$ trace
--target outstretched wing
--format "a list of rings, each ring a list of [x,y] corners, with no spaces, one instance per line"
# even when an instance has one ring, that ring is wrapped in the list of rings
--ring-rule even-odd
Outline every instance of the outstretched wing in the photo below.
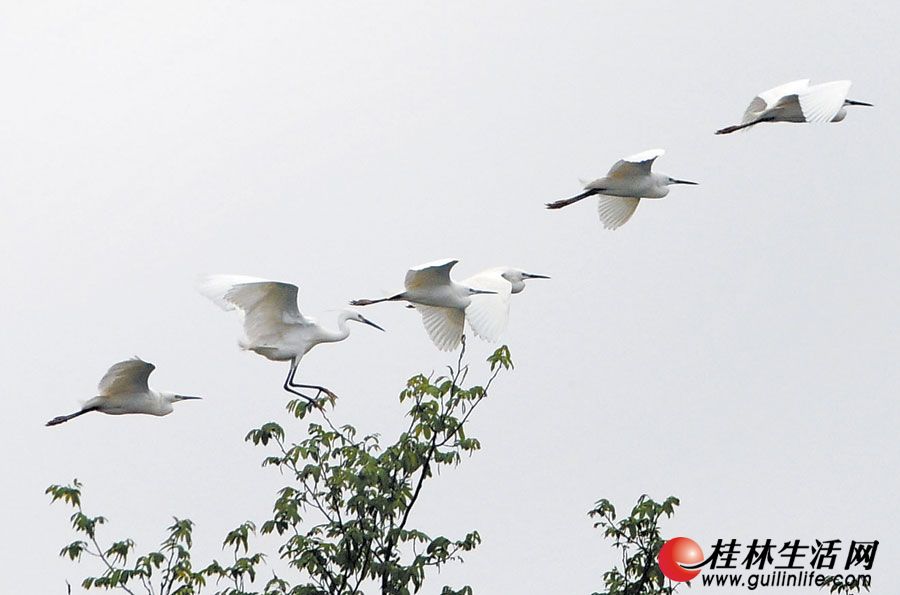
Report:
[[[497,342],[508,323],[512,284],[502,276],[503,268],[485,270],[463,281],[464,285],[474,288],[495,291],[495,294],[480,294],[472,295],[470,304],[465,311],[465,318],[476,335],[486,341]]]
[[[620,197],[600,195],[598,205],[598,213],[601,222],[606,229],[614,230],[628,222],[634,213],[640,201],[640,198],[626,197]]]
[[[806,122],[814,122],[818,123],[829,122],[834,118],[843,106],[852,82],[848,80],[841,80],[815,85],[798,94],[798,100]]]
[[[807,89],[809,85],[809,79],[799,79],[801,80],[792,81],[762,92],[756,97],[753,100],[745,111],[742,121],[745,124],[750,122],[756,120],[760,113],[773,106],[782,98],[788,95],[797,94]]]
[[[148,378],[151,372],[155,369],[154,365],[137,357],[119,362],[110,367],[98,384],[99,396],[109,396],[121,394],[132,394],[146,392],[148,388]]]
[[[410,269],[406,274],[404,285],[407,291],[425,287],[446,284],[450,284],[450,271],[459,260],[453,259],[445,259],[416,266]]]
[[[463,334],[465,316],[463,311],[458,309],[438,307],[414,304],[415,308],[422,316],[423,324],[429,337],[438,349],[442,351],[452,351],[459,345]]]
[[[651,149],[622,159],[613,165],[606,177],[612,178],[638,176],[647,175],[651,172],[651,168],[654,161],[666,152],[662,149]]]
[[[251,341],[280,332],[285,324],[311,325],[315,322],[311,319],[303,316],[299,310],[297,301],[298,289],[296,285],[251,277],[232,275],[213,275],[205,278],[201,283],[199,291],[227,310],[238,309],[244,313],[244,332]]]

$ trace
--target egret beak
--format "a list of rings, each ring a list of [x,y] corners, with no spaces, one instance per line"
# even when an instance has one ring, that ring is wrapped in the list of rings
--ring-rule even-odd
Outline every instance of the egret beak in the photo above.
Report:
[[[483,294],[496,295],[497,293],[496,291],[482,290],[474,289],[474,288],[471,290],[473,294]]]
[[[699,183],[691,181],[673,179],[672,183],[675,184],[695,185],[699,185]]]
[[[361,322],[384,332],[386,330],[381,327],[373,322],[361,316]]]
[[[550,279],[550,277],[549,276],[541,275],[537,274],[523,273],[523,277],[527,279]]]
[[[869,107],[874,107],[874,105],[870,103],[846,99],[844,103],[846,104],[844,105],[864,106]]]
[[[191,396],[175,395],[175,399],[176,401],[189,400],[202,400],[202,397],[195,396]]]

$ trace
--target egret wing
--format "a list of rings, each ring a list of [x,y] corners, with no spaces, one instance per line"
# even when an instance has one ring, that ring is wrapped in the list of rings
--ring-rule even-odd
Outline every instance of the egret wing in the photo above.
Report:
[[[612,166],[607,175],[608,178],[614,178],[638,176],[644,176],[650,174],[652,165],[654,161],[666,152],[662,149],[651,149],[622,159]]]
[[[450,285],[450,271],[459,260],[453,259],[445,259],[416,266],[412,268],[407,272],[404,284],[407,291],[431,286],[446,285]]]
[[[201,285],[201,292],[227,310],[239,309],[244,313],[244,332],[251,341],[281,332],[285,324],[306,325],[314,325],[314,320],[303,315],[299,310],[297,301],[298,289],[296,285],[251,277],[224,275],[215,275],[206,278]]]
[[[851,85],[851,80],[829,82],[812,86],[805,91],[797,95],[803,115],[807,122],[830,122],[837,114],[843,106]]]
[[[477,336],[488,341],[496,342],[506,327],[508,322],[512,285],[509,281],[502,276],[503,269],[488,269],[466,279],[462,284],[477,289],[495,291],[495,294],[480,294],[472,295],[470,304],[465,311],[465,318]]]
[[[258,283],[266,283],[270,280],[251,276],[239,275],[218,274],[216,275],[209,275],[201,278],[199,286],[200,293],[211,300],[223,309],[229,311],[240,307],[235,304],[225,297],[234,286],[245,284]]]
[[[797,94],[807,89],[809,85],[809,79],[801,79],[786,83],[762,92],[750,103],[743,116],[742,123],[748,123],[756,119],[760,113],[774,106],[779,100],[788,95]]]
[[[463,334],[465,316],[463,311],[458,309],[429,306],[414,304],[415,308],[419,311],[422,316],[423,324],[429,337],[438,349],[442,351],[452,351],[459,345]]]
[[[148,378],[151,372],[155,369],[154,365],[137,357],[119,362],[110,367],[98,384],[98,391],[101,396],[109,396],[123,394],[134,394],[148,391]]]
[[[600,195],[598,206],[598,212],[600,220],[604,228],[614,230],[628,222],[634,213],[640,201],[640,198],[626,197],[620,197]]]

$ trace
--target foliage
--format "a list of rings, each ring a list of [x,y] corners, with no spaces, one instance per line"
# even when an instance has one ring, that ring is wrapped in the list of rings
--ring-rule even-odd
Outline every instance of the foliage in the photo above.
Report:
[[[837,575],[827,576],[822,585],[822,590],[827,589],[829,593],[847,594],[854,593],[861,593],[863,589],[868,593],[870,590],[870,585],[864,581],[856,580],[848,580]]]
[[[334,426],[324,408],[332,399],[289,401],[287,408],[298,420],[317,413],[325,423],[309,422],[305,439],[289,442],[281,425],[271,422],[249,432],[245,440],[276,450],[262,465],[276,468],[291,481],[277,493],[272,516],[261,524],[259,532],[285,538],[277,553],[297,575],[289,577],[273,576],[262,588],[265,595],[360,595],[364,588],[387,595],[405,595],[421,589],[428,571],[458,560],[481,542],[476,530],[460,538],[433,537],[410,525],[410,515],[427,481],[443,467],[458,465],[462,456],[480,450],[479,440],[466,434],[466,425],[476,407],[484,400],[500,371],[513,367],[508,349],[503,345],[488,358],[490,374],[485,385],[464,387],[468,373],[464,345],[455,366],[450,366],[446,375],[436,377],[419,374],[409,379],[399,401],[409,404],[409,425],[394,443],[382,448],[378,434],[360,436],[351,425]],[[100,576],[85,578],[83,588],[120,588],[129,593],[141,588],[150,595],[190,595],[200,593],[210,582],[221,595],[249,595],[264,562],[263,553],[249,554],[249,540],[257,527],[249,521],[227,534],[223,546],[233,554],[227,565],[214,561],[202,567],[193,565],[191,554],[193,522],[176,518],[159,549],[135,558],[133,540],[125,539],[105,548],[98,543],[97,528],[107,521],[102,517],[88,517],[81,509],[81,485],[77,480],[70,486],[51,485],[46,492],[74,508],[73,527],[80,539],[64,547],[60,555],[79,562],[85,552],[99,559],[104,569]],[[472,595],[471,587],[444,587],[441,595]]]
[[[658,524],[661,516],[671,517],[674,513],[674,508],[680,504],[678,498],[670,497],[660,504],[645,495],[641,495],[628,517],[617,521],[615,508],[607,499],[599,500],[589,513],[590,517],[598,519],[593,527],[603,529],[604,536],[613,539],[613,547],[620,550],[622,559],[621,568],[617,566],[603,575],[606,591],[593,595],[672,595],[677,587],[663,575],[658,566],[656,558],[665,540],[661,538]]]
[[[101,546],[97,537],[97,528],[107,522],[103,516],[88,517],[81,507],[82,485],[76,479],[71,486],[52,485],[45,490],[53,502],[60,500],[70,505],[75,510],[71,517],[73,529],[80,538],[61,549],[60,555],[79,562],[85,553],[102,561],[104,571],[100,576],[87,578],[82,581],[82,588],[119,588],[133,594],[138,582],[146,593],[158,593],[168,595],[187,595],[199,593],[208,578],[227,581],[231,585],[221,594],[238,595],[244,592],[245,582],[255,580],[255,568],[262,560],[262,554],[240,557],[241,548],[247,553],[247,535],[255,530],[251,522],[245,523],[227,535],[224,546],[233,549],[233,563],[224,567],[216,560],[200,571],[194,569],[191,556],[193,524],[190,520],[175,518],[158,550],[135,557],[133,540],[129,539],[114,542],[106,547]]]

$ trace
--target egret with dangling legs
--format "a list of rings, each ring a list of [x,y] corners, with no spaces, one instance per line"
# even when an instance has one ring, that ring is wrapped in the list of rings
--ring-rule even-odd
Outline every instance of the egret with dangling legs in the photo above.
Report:
[[[605,228],[614,230],[627,223],[636,210],[641,198],[663,198],[669,193],[668,186],[676,184],[697,185],[696,182],[677,179],[651,171],[653,162],[666,152],[661,149],[652,149],[622,159],[612,166],[606,176],[584,184],[585,191],[574,197],[546,204],[547,209],[558,209],[572,204],[592,195],[599,195],[598,210],[599,218]]]
[[[459,260],[445,259],[413,267],[405,274],[404,291],[389,297],[377,299],[357,299],[350,303],[355,306],[365,306],[388,301],[405,301],[410,303],[420,312],[427,333],[434,344],[440,351],[452,351],[458,347],[463,338],[466,308],[470,305],[472,296],[482,294],[495,294],[496,291],[479,289],[456,282],[450,276],[450,271]]]
[[[58,416],[46,423],[47,427],[57,425],[89,412],[96,411],[111,415],[136,414],[145,414],[164,417],[173,411],[173,403],[185,400],[201,399],[201,397],[179,395],[174,393],[150,389],[148,385],[148,377],[156,367],[152,364],[136,358],[119,362],[110,367],[99,383],[98,388],[99,395],[86,402],[79,411],[68,415]]]
[[[841,122],[846,116],[848,106],[861,106],[874,107],[869,103],[847,99],[851,84],[849,80],[836,81],[810,86],[808,78],[787,83],[759,93],[746,109],[741,124],[726,127],[716,131],[717,135],[727,134],[766,122],[814,123]]]
[[[321,408],[318,398],[323,393],[333,402],[337,397],[331,390],[319,385],[294,383],[294,378],[302,357],[318,344],[343,341],[350,335],[349,321],[359,322],[383,331],[381,327],[352,310],[339,311],[336,330],[326,328],[300,312],[297,301],[298,287],[293,284],[251,277],[234,275],[210,275],[201,280],[200,292],[226,310],[240,310],[243,314],[244,338],[238,343],[242,349],[252,351],[272,361],[290,361],[290,368],[283,386],[284,390],[301,397]],[[315,390],[315,397],[310,397],[299,389]]]

